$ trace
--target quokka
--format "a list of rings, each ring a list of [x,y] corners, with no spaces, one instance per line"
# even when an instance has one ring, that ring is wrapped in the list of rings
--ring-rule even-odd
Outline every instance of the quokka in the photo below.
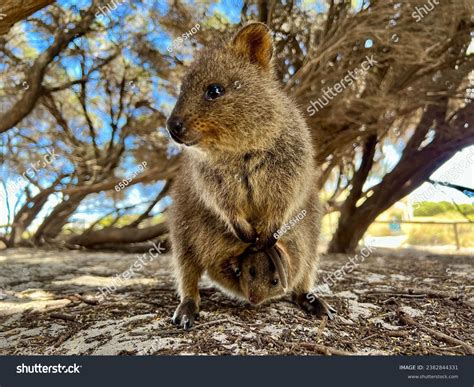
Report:
[[[241,256],[251,244],[256,251],[271,248],[277,241],[273,235],[292,217],[303,210],[307,211],[305,218],[294,230],[283,235],[278,242],[288,251],[293,269],[292,280],[292,291],[301,306],[309,310],[306,295],[313,286],[318,261],[316,253],[319,219],[313,146],[308,128],[294,101],[283,92],[272,67],[273,42],[269,28],[260,23],[252,23],[242,27],[230,41],[215,42],[200,52],[183,80],[177,102],[167,122],[167,127],[172,138],[183,147],[183,155],[172,193],[173,203],[170,212],[170,230],[176,275],[181,302],[174,314],[173,322],[189,329],[198,313],[200,301],[198,282],[205,271],[212,279],[236,296],[243,298],[239,292],[229,288],[221,269],[229,257]]]

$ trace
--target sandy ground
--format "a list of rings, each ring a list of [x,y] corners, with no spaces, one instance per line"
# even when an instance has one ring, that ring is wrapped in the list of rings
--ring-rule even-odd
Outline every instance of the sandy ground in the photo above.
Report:
[[[307,315],[285,299],[254,308],[230,299],[204,279],[202,283],[202,310],[200,320],[191,331],[185,332],[171,325],[170,318],[178,302],[170,270],[170,255],[159,255],[131,278],[118,280],[116,276],[121,274],[138,260],[134,254],[16,249],[0,251],[0,354],[74,354],[85,355],[196,354],[387,354],[422,354],[459,355],[473,353],[474,256],[431,255],[414,251],[382,252],[378,249],[353,271],[331,286],[324,286],[325,298],[338,312],[333,320],[317,319]],[[328,275],[348,262],[348,255],[322,256],[320,276]],[[100,297],[99,287],[106,292],[106,297]]]

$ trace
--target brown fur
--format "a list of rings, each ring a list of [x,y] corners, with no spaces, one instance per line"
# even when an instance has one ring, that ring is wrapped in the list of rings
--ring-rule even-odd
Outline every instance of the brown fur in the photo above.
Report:
[[[239,294],[251,304],[256,305],[260,304],[268,300],[276,298],[285,294],[286,290],[283,284],[283,278],[271,258],[263,251],[247,251],[239,257],[234,257],[229,260],[230,267],[222,274],[234,278],[234,292]]]
[[[268,255],[263,251],[253,252],[250,248],[239,256],[230,258],[221,262],[221,267],[226,269],[219,273],[209,272],[211,278],[225,290],[238,298],[243,299],[252,304],[259,304],[265,301],[279,297],[288,292],[299,294],[308,293],[314,285],[318,258],[316,254],[316,249],[319,233],[320,208],[317,201],[312,201],[315,197],[311,197],[307,204],[307,213],[305,217],[278,240],[277,246],[283,261],[288,284],[286,288],[282,288],[283,279]],[[272,286],[270,282],[274,279],[278,279],[278,286]],[[251,300],[251,295],[255,295],[256,303]],[[254,269],[255,275],[250,275],[250,269]],[[238,276],[235,274],[237,269],[240,272]]]
[[[305,219],[281,238],[291,257],[290,277],[293,292],[309,292],[313,284],[317,262],[316,251],[319,220],[318,202],[315,187],[316,176],[311,138],[307,127],[295,104],[281,89],[271,65],[271,37],[267,27],[259,23],[253,23],[240,30],[231,42],[213,45],[202,51],[183,80],[180,95],[170,118],[183,120],[186,131],[179,139],[184,143],[183,158],[174,188],[173,196],[174,202],[170,211],[171,234],[179,293],[182,301],[175,314],[175,321],[181,325],[190,326],[199,304],[198,280],[206,270],[212,279],[237,297],[245,298],[238,281],[221,273],[230,257],[240,256],[252,242],[260,247],[276,243],[272,236],[281,226],[303,209],[308,211]],[[207,86],[219,82],[225,89],[225,94],[211,102],[203,97]]]

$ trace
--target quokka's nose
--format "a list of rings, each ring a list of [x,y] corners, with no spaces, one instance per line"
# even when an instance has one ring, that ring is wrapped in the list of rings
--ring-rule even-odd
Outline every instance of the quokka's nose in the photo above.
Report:
[[[181,137],[186,131],[186,129],[182,118],[174,116],[173,116],[168,119],[167,124],[167,128],[171,135],[175,141],[182,142]]]

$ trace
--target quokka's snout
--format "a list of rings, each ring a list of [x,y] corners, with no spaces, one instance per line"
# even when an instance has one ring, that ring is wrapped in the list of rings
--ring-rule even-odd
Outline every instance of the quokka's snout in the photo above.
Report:
[[[178,115],[172,114],[167,121],[166,127],[172,139],[179,144],[190,146],[194,145],[198,143],[202,136],[201,134],[191,129],[185,119]]]

